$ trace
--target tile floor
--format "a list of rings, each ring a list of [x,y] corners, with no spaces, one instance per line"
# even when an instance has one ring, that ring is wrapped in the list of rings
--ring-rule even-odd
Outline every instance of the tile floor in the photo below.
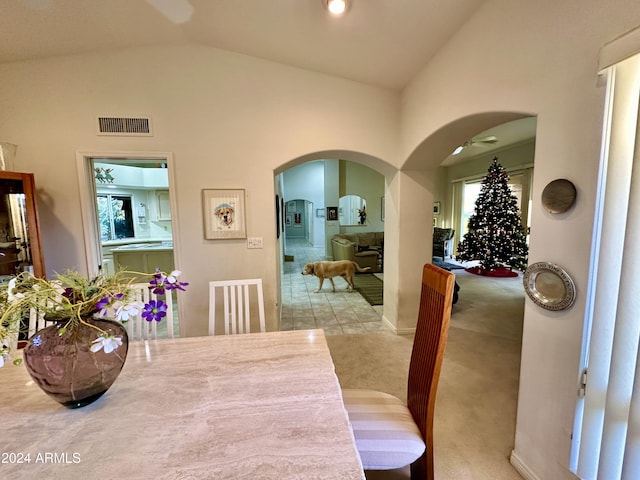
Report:
[[[391,332],[390,328],[382,320],[382,306],[372,306],[357,292],[348,293],[346,282],[341,278],[335,278],[336,292],[332,292],[330,282],[325,280],[322,292],[314,293],[320,281],[314,276],[303,276],[301,273],[306,263],[325,259],[324,248],[311,247],[305,239],[287,239],[285,246],[285,254],[294,256],[294,262],[284,262],[281,282],[282,294],[282,310],[280,330],[291,330],[315,328],[322,328],[326,335],[351,334],[374,332]]]

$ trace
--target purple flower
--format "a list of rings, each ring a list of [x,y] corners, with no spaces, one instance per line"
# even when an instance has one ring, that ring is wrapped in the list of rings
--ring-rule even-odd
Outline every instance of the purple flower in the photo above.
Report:
[[[146,321],[150,322],[154,320],[160,322],[167,314],[167,305],[161,300],[150,300],[149,303],[144,305],[143,311],[141,315]]]
[[[99,300],[95,305],[96,310],[98,310],[100,315],[105,316],[108,314],[108,308],[113,307],[116,302],[122,300],[125,294],[119,293],[114,295],[108,295]]]
[[[99,300],[95,305],[96,310],[102,310],[107,308],[111,301],[111,297],[110,296],[106,296]]]
[[[155,294],[165,294],[165,281],[166,277],[158,267],[153,279],[149,281],[150,286],[154,287],[152,291]]]
[[[178,270],[172,271],[169,275],[165,275],[158,267],[153,279],[149,282],[153,289],[153,293],[158,294],[165,294],[165,290],[180,290],[185,291],[184,287],[189,285],[187,282],[181,282],[177,279],[182,272]]]

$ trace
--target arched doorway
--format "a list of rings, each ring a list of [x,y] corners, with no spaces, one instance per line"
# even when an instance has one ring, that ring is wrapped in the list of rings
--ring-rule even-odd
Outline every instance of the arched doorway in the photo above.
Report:
[[[297,328],[324,328],[326,333],[364,333],[363,322],[367,322],[367,327],[372,327],[373,317],[368,314],[376,315],[375,320],[380,324],[383,307],[381,300],[384,280],[379,279],[379,290],[376,300],[369,297],[370,304],[365,303],[358,316],[353,309],[352,300],[359,294],[340,297],[346,289],[346,284],[340,279],[335,279],[337,295],[327,296],[332,287],[326,281],[322,292],[315,294],[318,279],[304,279],[314,285],[293,287],[295,299],[291,298],[291,282],[303,282],[300,273],[305,262],[300,263],[302,257],[308,256],[307,260],[332,260],[331,240],[334,234],[360,232],[384,232],[383,209],[386,179],[382,173],[372,167],[381,162],[377,159],[353,152],[323,152],[284,164],[275,174],[275,193],[283,198],[285,207],[284,234],[279,238],[280,319],[281,329],[291,329],[291,304],[295,302]],[[339,199],[341,193],[353,193],[367,200],[367,220],[363,223],[346,225],[338,214],[340,206]],[[344,303],[338,307],[325,311],[323,307],[335,302]],[[327,210],[337,212],[334,220],[328,215]],[[326,302],[318,301],[326,295]],[[391,170],[387,164],[384,170]]]
[[[457,280],[461,285],[459,303],[453,307],[443,377],[451,382],[444,385],[439,396],[447,401],[461,401],[458,409],[443,408],[438,412],[443,422],[460,422],[480,444],[497,441],[508,432],[499,447],[506,453],[514,447],[524,310],[524,292],[521,276],[514,279],[490,279],[455,270]],[[507,112],[493,112],[465,117],[440,128],[421,143],[412,153],[401,169],[413,182],[408,192],[401,193],[401,211],[408,207],[409,213],[400,211],[401,218],[408,218],[414,212],[408,199],[417,198],[438,203],[440,212],[437,219],[439,226],[460,228],[462,221],[462,189],[464,185],[482,178],[487,172],[488,165],[495,155],[513,172],[528,170],[519,182],[522,205],[526,207],[531,197],[529,188],[535,155],[535,119],[522,114]],[[452,152],[459,146],[466,144],[476,138],[486,138],[493,136],[505,141],[489,143],[488,148],[478,147],[467,148],[467,162],[452,161]],[[533,124],[533,136],[509,141],[509,126],[515,121]],[[485,417],[495,419],[491,425],[481,425],[476,421],[479,411]],[[455,368],[447,372],[447,355],[455,357]],[[401,246],[411,245],[416,239],[400,238]],[[465,379],[465,383],[455,383],[456,373]],[[419,237],[427,234],[425,229],[412,233]]]

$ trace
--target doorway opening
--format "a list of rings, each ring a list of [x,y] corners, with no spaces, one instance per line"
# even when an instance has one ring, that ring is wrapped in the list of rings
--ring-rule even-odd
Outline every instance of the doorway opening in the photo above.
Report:
[[[313,218],[310,212],[313,212],[313,202],[302,199],[294,199],[286,202],[285,207],[285,238],[290,239],[303,239],[307,241],[311,244],[313,243],[313,233],[314,227]]]
[[[96,194],[96,211],[98,223],[102,270],[108,275],[123,269],[152,273],[158,268],[168,272],[174,269],[172,228],[170,204],[169,179],[167,164],[154,159],[138,159],[90,158],[94,173],[94,186]]]
[[[77,153],[79,174],[87,266],[89,275],[105,274],[112,275],[120,269],[152,274],[158,269],[170,273],[178,263],[173,250],[177,239],[173,228],[172,214],[175,210],[171,189],[173,177],[171,154],[138,154],[86,153]],[[174,331],[180,331],[178,299],[174,298]]]
[[[385,190],[385,175],[363,164],[347,160],[325,159],[302,162],[281,172],[276,178],[276,190],[284,199],[284,234],[280,239],[282,251],[286,253],[280,263],[281,306],[280,329],[322,328],[327,335],[358,333],[391,330],[382,317],[383,310],[382,299],[384,288],[382,276],[382,254],[377,251],[364,252],[365,242],[369,250],[375,245],[365,239],[382,239],[384,230],[383,209]],[[307,263],[341,258],[334,258],[333,238],[344,235],[341,252],[352,251],[356,263],[373,258],[376,274],[368,271],[355,275],[355,293],[350,292],[343,278],[335,279],[335,293],[327,280],[323,285],[323,289],[317,293],[319,279],[309,275],[305,276],[300,273]],[[370,302],[362,291],[374,289],[378,295]],[[366,279],[375,275],[374,282],[366,283]],[[364,251],[357,250],[356,240],[361,240],[359,244]]]

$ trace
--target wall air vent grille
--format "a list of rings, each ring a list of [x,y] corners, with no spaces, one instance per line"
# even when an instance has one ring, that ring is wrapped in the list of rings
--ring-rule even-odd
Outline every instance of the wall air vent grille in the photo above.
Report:
[[[151,119],[143,117],[132,118],[122,117],[98,117],[98,134],[103,135],[141,136],[151,136]]]

